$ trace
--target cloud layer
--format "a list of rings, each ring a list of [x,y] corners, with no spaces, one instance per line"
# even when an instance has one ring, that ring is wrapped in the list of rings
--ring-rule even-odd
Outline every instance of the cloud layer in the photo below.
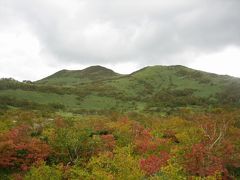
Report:
[[[196,57],[202,54],[220,51],[230,46],[240,47],[240,0],[173,0],[169,1],[157,0],[63,0],[60,1],[56,0],[0,0],[0,33],[6,38],[6,34],[9,30],[21,28],[18,32],[23,29],[28,36],[32,36],[31,43],[34,43],[38,50],[36,59],[48,63],[50,67],[60,63],[85,65],[94,64],[106,64],[115,65],[121,63],[135,63],[141,66],[151,64],[186,64]],[[28,44],[22,48],[29,48]],[[34,49],[29,49],[28,51],[34,51]],[[0,53],[1,57],[5,57]]]

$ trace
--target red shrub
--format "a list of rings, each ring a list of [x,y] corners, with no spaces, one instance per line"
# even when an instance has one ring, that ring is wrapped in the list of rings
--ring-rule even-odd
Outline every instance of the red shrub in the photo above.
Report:
[[[114,148],[116,143],[115,140],[114,136],[112,134],[108,134],[106,135],[102,135],[100,136],[104,144],[104,149],[107,150],[105,149],[109,150],[113,150],[113,148]]]
[[[43,160],[47,158],[50,152],[50,149],[48,145],[40,140],[35,138],[32,138],[29,134],[28,136],[29,127],[27,126],[20,126],[18,127],[13,129],[7,133],[3,134],[0,138],[0,168],[18,168],[24,171],[28,169],[32,164],[38,161]]]
[[[155,151],[157,148],[157,144],[156,144],[153,142],[152,141],[136,140],[135,143],[136,149],[138,153],[143,154],[149,151]]]
[[[135,143],[135,149],[138,153],[143,154],[149,152],[157,151],[159,146],[162,145],[167,144],[165,143],[169,141],[168,140],[157,138],[156,138],[150,134],[149,130],[143,129],[142,130],[138,132],[135,136],[134,145]]]
[[[143,171],[148,175],[152,175],[156,173],[163,167],[166,165],[167,165],[167,161],[169,160],[170,156],[167,152],[161,152],[159,157],[155,155],[152,155],[145,159],[140,160],[140,166]]]
[[[223,165],[223,162],[221,158],[217,157],[203,144],[197,144],[193,146],[191,152],[186,155],[186,170],[190,173],[194,175],[202,176],[202,177],[206,176],[213,175],[217,172],[223,173],[221,172],[226,172],[226,170]]]

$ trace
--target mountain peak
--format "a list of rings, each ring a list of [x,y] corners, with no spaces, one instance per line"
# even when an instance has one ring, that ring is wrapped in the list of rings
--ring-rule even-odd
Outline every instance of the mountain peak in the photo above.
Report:
[[[94,65],[96,66],[91,66],[81,70],[68,70],[64,69],[59,71],[54,74],[43,79],[37,82],[39,83],[56,85],[65,84],[74,85],[78,84],[94,82],[98,81],[102,81],[108,79],[110,79],[121,76],[117,73],[112,70],[99,65]]]
[[[118,74],[116,73],[112,70],[105,67],[98,65],[94,65],[96,66],[91,66],[86,68],[80,71],[87,73],[97,73],[102,72],[103,74],[103,72],[111,74]]]
[[[99,70],[107,70],[109,69],[105,67],[100,65],[92,65],[94,66],[90,66],[82,70],[90,69]]]

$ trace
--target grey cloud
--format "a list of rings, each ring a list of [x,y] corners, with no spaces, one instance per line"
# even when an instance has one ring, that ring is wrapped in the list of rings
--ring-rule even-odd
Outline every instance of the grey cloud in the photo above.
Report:
[[[6,0],[2,5],[13,11],[8,16],[15,16],[27,22],[29,26],[40,42],[43,50],[54,56],[60,61],[84,64],[96,64],[126,62],[132,61],[141,64],[150,64],[173,63],[178,64],[190,60],[189,54],[194,54],[215,51],[224,48],[229,45],[240,46],[240,0],[173,0],[171,1],[155,0],[64,0],[60,1],[54,0],[49,1],[45,0]]]

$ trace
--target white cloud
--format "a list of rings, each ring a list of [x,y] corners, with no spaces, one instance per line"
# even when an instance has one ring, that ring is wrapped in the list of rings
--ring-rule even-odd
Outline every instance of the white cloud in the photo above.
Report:
[[[234,47],[228,47],[222,51],[209,54],[205,54],[198,57],[191,63],[189,63],[189,66],[193,68],[209,72],[211,72],[224,75],[229,75],[233,76],[240,77],[240,69],[239,71],[240,65],[240,48]]]
[[[35,80],[41,78],[62,68],[79,69],[94,64],[104,65],[122,73],[128,73],[139,68],[147,65],[164,64],[176,64],[189,65],[198,69],[209,70],[215,72],[222,72],[235,75],[235,68],[237,64],[235,55],[230,57],[235,60],[223,67],[228,67],[226,71],[217,71],[211,68],[219,57],[212,55],[220,52],[222,59],[230,58],[228,50],[223,50],[227,47],[232,46],[236,47],[235,51],[239,51],[240,43],[240,38],[239,34],[240,28],[240,0],[214,0],[210,1],[206,0],[175,0],[169,1],[157,0],[101,0],[62,0],[61,3],[56,0],[46,1],[48,0],[0,0],[0,76],[11,76],[18,79],[30,79]],[[222,60],[223,63],[227,61]]]

